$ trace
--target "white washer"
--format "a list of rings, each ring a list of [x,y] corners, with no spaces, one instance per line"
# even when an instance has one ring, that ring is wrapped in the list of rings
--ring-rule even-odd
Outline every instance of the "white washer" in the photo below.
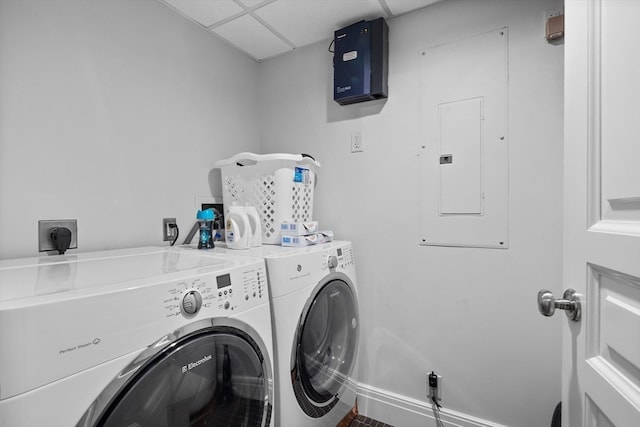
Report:
[[[276,427],[303,426],[307,427],[326,426],[335,427],[340,420],[346,416],[356,403],[356,390],[357,354],[359,334],[359,320],[357,296],[357,282],[352,244],[345,241],[336,241],[302,248],[293,248],[267,245],[242,251],[223,250],[227,253],[236,253],[263,257],[266,262],[272,306],[276,360]]]
[[[16,427],[49,426],[148,426],[161,427],[214,425],[273,426],[274,380],[273,345],[265,263],[263,259],[229,255],[175,248],[139,248],[72,255],[0,261],[0,425]]]

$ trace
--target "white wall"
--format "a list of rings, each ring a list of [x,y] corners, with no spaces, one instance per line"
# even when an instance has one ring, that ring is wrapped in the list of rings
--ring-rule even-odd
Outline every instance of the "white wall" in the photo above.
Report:
[[[563,5],[557,0],[524,1],[502,0],[448,0],[390,21],[389,100],[340,107],[332,101],[332,58],[326,41],[259,65],[262,152],[307,152],[321,161],[314,216],[327,228],[334,228],[337,238],[353,240],[357,258],[362,335],[359,376],[363,384],[425,402],[425,373],[433,369],[444,377],[444,407],[509,426],[548,426],[560,395],[560,341],[562,316],[546,319],[537,314],[536,292],[545,286],[560,294],[562,240],[561,235],[563,45],[551,46],[543,38],[543,10]],[[509,26],[510,154],[510,248],[506,250],[429,247],[417,246],[418,207],[417,156],[419,140],[419,50],[502,27]],[[351,155],[349,141],[351,131],[361,131],[365,152]],[[360,410],[384,417],[372,402]],[[405,419],[381,419],[397,426],[408,427]]]
[[[177,217],[183,237],[194,222],[196,196],[211,196],[209,173],[215,162],[238,151],[258,151],[257,64],[193,23],[186,20],[156,0],[0,0],[0,259],[37,255],[37,220],[77,218],[79,251],[161,244],[162,217]]]

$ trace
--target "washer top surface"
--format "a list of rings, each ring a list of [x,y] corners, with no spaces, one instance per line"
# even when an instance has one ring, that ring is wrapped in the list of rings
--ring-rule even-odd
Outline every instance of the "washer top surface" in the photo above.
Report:
[[[179,248],[161,247],[146,247],[140,248],[92,252],[69,255],[37,257],[8,260],[0,260],[0,303],[18,303],[22,300],[31,300],[35,298],[47,300],[70,298],[74,294],[83,295],[102,292],[171,279],[187,274],[198,274],[228,269],[248,264],[258,259],[244,256],[232,256],[235,254],[204,254],[199,251],[187,251]]]

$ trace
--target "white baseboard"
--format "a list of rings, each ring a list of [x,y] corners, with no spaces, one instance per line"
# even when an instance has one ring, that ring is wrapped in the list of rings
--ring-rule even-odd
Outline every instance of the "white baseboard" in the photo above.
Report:
[[[357,394],[359,413],[370,418],[398,427],[506,427],[502,425],[445,408],[442,408],[439,412],[435,411],[432,404],[404,396],[364,384],[359,384]]]

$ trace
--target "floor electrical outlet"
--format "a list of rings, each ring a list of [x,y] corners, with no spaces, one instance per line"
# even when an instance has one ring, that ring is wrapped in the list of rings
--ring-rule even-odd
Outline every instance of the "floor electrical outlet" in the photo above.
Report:
[[[175,226],[177,223],[175,218],[163,218],[163,241],[172,241],[176,238],[177,229],[171,225]]]
[[[432,371],[429,373],[427,373],[427,392],[429,400],[436,403],[442,400],[442,376],[435,373]]]
[[[363,152],[363,148],[362,137],[361,132],[355,131],[351,133],[351,151],[352,153],[359,152]]]

